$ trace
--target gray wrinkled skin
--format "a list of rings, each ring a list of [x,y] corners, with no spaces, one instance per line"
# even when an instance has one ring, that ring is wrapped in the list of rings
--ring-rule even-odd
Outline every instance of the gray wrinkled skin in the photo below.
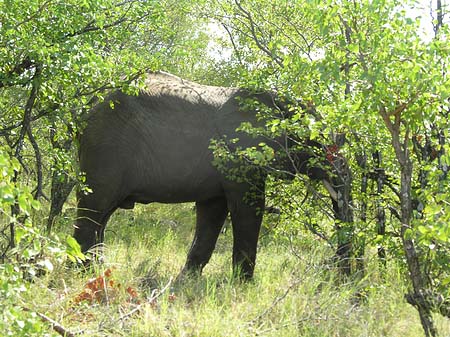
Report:
[[[234,241],[233,250],[233,266],[244,278],[251,278],[254,270],[257,244],[264,206],[264,177],[257,173],[252,184],[257,186],[261,192],[249,202],[242,201],[250,188],[250,184],[229,181],[212,165],[213,155],[209,148],[211,139],[218,139],[226,135],[228,139],[239,137],[239,146],[254,146],[263,141],[235,131],[244,120],[258,125],[254,112],[240,109],[236,96],[250,96],[247,92],[238,89],[199,85],[165,73],[148,74],[146,89],[137,96],[130,96],[120,92],[112,93],[94,108],[80,137],[79,157],[81,171],[85,172],[88,186],[94,191],[90,194],[78,193],[78,219],[74,235],[84,251],[103,240],[105,226],[111,214],[118,208],[132,208],[136,202],[141,203],[159,202],[172,203],[195,201],[197,217],[195,236],[183,272],[200,271],[209,260],[227,214],[231,215]],[[269,105],[273,104],[270,94],[259,94],[257,99]]]

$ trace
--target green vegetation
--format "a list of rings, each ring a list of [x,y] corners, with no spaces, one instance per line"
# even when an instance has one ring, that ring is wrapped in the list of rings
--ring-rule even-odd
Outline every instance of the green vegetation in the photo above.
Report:
[[[423,336],[450,336],[450,259],[449,154],[450,106],[448,9],[438,0],[424,10],[433,14],[434,22],[425,29],[434,33],[424,37],[419,19],[409,17],[406,8],[421,7],[418,1],[374,0],[337,1],[235,0],[157,0],[0,0],[0,336],[49,336],[80,332],[87,336]],[[226,229],[203,276],[177,284],[170,282],[182,267],[192,237],[193,205],[137,207],[133,212],[116,212],[108,226],[104,263],[87,270],[67,265],[85,259],[71,235],[77,205],[73,195],[64,203],[74,186],[90,190],[76,164],[77,136],[91,107],[113,89],[138,92],[144,72],[162,69],[207,84],[240,86],[256,90],[276,90],[293,116],[280,120],[263,108],[268,128],[255,129],[245,123],[241,128],[247,132],[272,136],[287,132],[295,139],[313,139],[327,146],[326,158],[333,168],[336,200],[330,201],[324,188],[299,176],[291,184],[269,179],[268,203],[281,209],[281,215],[266,215],[254,281],[242,285],[231,276],[231,231]],[[258,148],[240,149],[239,158],[270,169],[274,153],[262,143]],[[225,153],[218,142],[216,150],[224,158],[237,153]],[[258,108],[253,101],[244,104]]]

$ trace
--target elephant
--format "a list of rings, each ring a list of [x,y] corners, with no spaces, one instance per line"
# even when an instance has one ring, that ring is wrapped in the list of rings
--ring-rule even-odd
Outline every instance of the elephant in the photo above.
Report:
[[[92,193],[77,191],[78,207],[74,235],[84,252],[104,240],[105,226],[112,213],[118,208],[131,209],[137,203],[147,204],[153,202],[170,203],[195,202],[196,216],[195,234],[181,275],[192,272],[200,272],[209,261],[227,215],[231,216],[233,239],[232,269],[245,279],[253,278],[257,249],[257,245],[264,207],[265,174],[252,169],[247,170],[248,179],[235,181],[213,164],[214,156],[210,146],[211,139],[239,139],[233,146],[248,147],[255,146],[264,141],[275,149],[282,147],[286,138],[270,141],[236,130],[244,122],[249,122],[256,126],[262,126],[254,111],[242,108],[242,98],[254,98],[268,106],[275,108],[274,95],[269,92],[256,93],[243,89],[201,85],[164,72],[154,72],[146,75],[144,87],[136,96],[118,90],[108,94],[104,100],[93,107],[79,136],[79,166]],[[308,152],[296,153],[297,170],[313,179],[327,179],[328,173],[324,169],[307,165],[308,160],[314,155]],[[250,190],[252,195],[251,200],[245,200]]]

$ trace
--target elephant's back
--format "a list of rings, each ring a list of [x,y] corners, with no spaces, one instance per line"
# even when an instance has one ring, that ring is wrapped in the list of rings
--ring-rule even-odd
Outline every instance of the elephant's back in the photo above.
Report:
[[[80,138],[79,156],[81,170],[85,172],[91,182],[107,184],[111,179],[124,181],[121,184],[135,190],[139,186],[137,194],[149,196],[155,199],[175,200],[189,199],[199,189],[206,194],[207,190],[218,190],[219,175],[212,164],[213,156],[209,148],[211,139],[221,137],[225,132],[224,125],[232,122],[232,131],[239,126],[241,118],[236,118],[235,122],[231,121],[232,111],[237,114],[236,89],[203,86],[166,75],[148,77],[146,90],[142,90],[136,97],[119,91],[112,93],[102,102],[93,108]],[[170,196],[153,195],[154,191],[162,191]],[[172,186],[177,189],[171,191]]]
[[[142,98],[146,97],[159,99],[164,98],[171,99],[172,102],[181,101],[185,103],[185,109],[189,105],[196,107],[200,105],[206,105],[213,109],[218,109],[231,101],[229,100],[235,98],[239,90],[238,88],[228,87],[212,86],[200,84],[180,78],[171,74],[160,72],[148,74],[145,80],[145,85],[140,96]],[[213,114],[213,110],[209,111]]]
[[[143,151],[147,153],[154,151],[160,153],[161,147],[167,152],[173,151],[178,152],[184,151],[191,152],[189,148],[203,149],[207,148],[211,139],[235,135],[235,129],[245,120],[251,119],[251,114],[239,110],[239,102],[235,99],[239,94],[239,89],[200,85],[165,73],[156,73],[147,75],[145,89],[141,90],[138,95],[129,95],[119,91],[113,92],[93,108],[80,138],[80,148],[91,152],[93,148],[121,147],[130,148],[135,152]]]

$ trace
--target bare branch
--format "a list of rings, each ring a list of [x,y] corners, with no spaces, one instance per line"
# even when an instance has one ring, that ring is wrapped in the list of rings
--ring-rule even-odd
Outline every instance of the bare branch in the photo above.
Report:
[[[126,15],[123,15],[122,17],[111,23],[103,26],[102,27],[94,25],[95,24],[95,20],[93,20],[86,25],[85,27],[80,30],[76,31],[75,32],[66,34],[62,39],[63,40],[67,39],[68,38],[79,36],[87,33],[104,30],[110,28],[117,26],[126,21],[127,21],[127,19]]]
[[[32,133],[31,127],[27,127],[27,135],[30,142],[33,148],[35,156],[36,162],[36,171],[37,183],[34,194],[34,199],[38,199],[39,197],[43,196],[43,183],[42,162],[42,158],[39,147]]]
[[[42,117],[47,115],[59,106],[55,103],[53,106],[47,109],[40,111],[37,115],[33,116],[30,118],[30,122],[34,122]],[[5,136],[9,134],[9,131],[13,130],[22,126],[24,121],[20,121],[13,124],[0,130],[0,136]]]
[[[442,6],[442,2],[441,0],[437,0],[436,10],[437,16],[436,25],[435,23],[434,28],[435,36],[437,36],[441,27],[443,26],[444,14]]]
[[[223,26],[227,33],[233,46],[233,48],[240,64],[242,65],[243,63],[241,59],[239,50],[234,40],[234,38],[229,28],[225,23],[221,22],[222,27]]]
[[[21,307],[23,311],[29,312],[33,312],[43,321],[47,323],[51,324],[53,330],[57,332],[60,335],[66,337],[74,337],[80,333],[75,334],[71,332],[65,328],[59,323],[51,318],[43,314],[25,307]]]
[[[35,73],[33,77],[33,83],[30,94],[25,107],[24,116],[21,124],[22,126],[18,139],[16,143],[15,158],[19,158],[23,146],[24,138],[27,132],[31,122],[31,117],[33,108],[37,98],[38,93],[40,86],[40,82],[36,79],[38,79],[41,73],[42,69],[39,65],[38,67],[37,65]]]
[[[151,297],[149,298],[148,299],[146,303],[150,303],[151,304],[155,302],[159,297],[167,291],[172,283],[173,279],[171,277],[168,282],[160,291],[156,289],[153,291]],[[138,312],[142,309],[142,304],[139,304],[139,305],[129,312],[125,314],[121,315],[117,321],[122,321],[127,318]]]
[[[267,55],[281,67],[283,67],[283,59],[277,55],[274,55],[267,47],[267,46],[262,43],[258,37],[256,31],[258,28],[253,19],[250,13],[245,9],[244,9],[239,0],[235,0],[236,5],[243,14],[243,15],[248,21],[252,38],[253,40],[256,44],[259,49]]]

